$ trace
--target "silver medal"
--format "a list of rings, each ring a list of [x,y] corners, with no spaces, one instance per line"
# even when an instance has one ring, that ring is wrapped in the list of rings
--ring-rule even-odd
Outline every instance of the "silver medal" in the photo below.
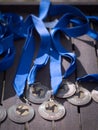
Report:
[[[86,89],[82,87],[79,87],[79,88],[78,92],[74,93],[76,94],[71,97],[67,99],[70,103],[74,105],[81,106],[86,104],[90,102],[91,98],[91,96],[90,92]]]
[[[17,123],[24,123],[30,121],[34,116],[34,109],[30,106],[26,104],[25,104],[21,103],[23,104],[18,104],[14,105],[8,109],[8,115],[9,119]]]
[[[26,97],[30,102],[38,104],[43,103],[43,102],[48,100],[49,98],[50,100],[51,95],[51,91],[49,91],[47,87],[38,82],[39,83],[35,83],[28,87],[26,93]]]
[[[53,100],[48,100],[50,101],[45,101],[44,103],[40,105],[38,111],[42,118],[46,119],[47,120],[54,120],[52,121],[57,120],[58,120],[62,118],[65,114],[65,110],[64,106],[63,106],[57,102]]]
[[[76,89],[75,84],[67,81],[63,81],[61,85],[59,90],[58,91],[57,95],[55,95],[59,98],[66,98],[72,96],[76,91]]]
[[[92,89],[91,95],[94,101],[98,103],[98,87],[96,88],[93,90]]]
[[[0,122],[4,121],[4,119],[5,119],[7,115],[6,110],[3,106],[0,106]]]

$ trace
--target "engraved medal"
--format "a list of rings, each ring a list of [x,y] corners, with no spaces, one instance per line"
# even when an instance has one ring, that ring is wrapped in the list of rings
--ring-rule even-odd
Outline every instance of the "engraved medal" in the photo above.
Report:
[[[30,121],[34,116],[34,111],[32,107],[26,104],[20,103],[22,104],[18,104],[14,105],[8,109],[8,115],[9,119],[17,123],[24,123]]]
[[[79,87],[78,91],[75,93],[76,94],[66,100],[69,100],[67,101],[74,105],[81,106],[86,104],[90,102],[91,98],[91,96],[90,92],[86,89],[82,87]]]
[[[67,81],[63,81],[61,85],[59,90],[58,91],[57,95],[55,95],[59,98],[66,98],[72,96],[76,91],[76,89],[74,83],[69,82]]]
[[[47,87],[38,82],[39,83],[35,83],[28,87],[26,93],[26,97],[30,102],[38,104],[43,103],[43,102],[48,100],[51,96],[51,92],[49,91]]]
[[[48,100],[50,101],[45,101],[44,103],[40,105],[38,111],[42,118],[46,119],[47,120],[58,120],[62,118],[63,118],[63,117],[65,114],[65,110],[64,106],[63,106],[57,102],[53,100]]]

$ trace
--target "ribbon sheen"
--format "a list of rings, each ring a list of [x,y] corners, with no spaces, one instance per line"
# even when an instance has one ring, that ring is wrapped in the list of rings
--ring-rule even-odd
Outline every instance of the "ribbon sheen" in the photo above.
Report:
[[[19,37],[15,35],[18,33],[18,29],[20,28],[20,25],[23,19],[22,16],[16,15],[18,14],[10,13],[0,13],[0,58],[1,56],[0,63],[0,71],[2,71],[6,70],[13,64],[15,56],[16,50],[15,51],[14,40],[15,40]]]
[[[93,82],[98,82],[98,74],[89,74],[87,75],[86,75],[80,78],[77,78],[77,81],[80,82],[88,82],[86,81]]]
[[[95,39],[98,40],[98,33],[93,29],[91,29],[90,24],[90,20],[93,20],[98,21],[98,16],[86,16],[82,11],[75,7],[68,5],[52,5],[50,1],[51,0],[48,0],[44,2],[44,0],[42,0],[40,4],[40,6],[39,17],[44,20],[47,18],[45,17],[52,16],[50,17],[55,16],[61,16],[61,20],[63,17],[62,23],[61,21],[62,26],[64,23],[65,22],[63,21],[67,20],[69,25],[69,23],[72,23],[76,26],[71,28],[72,32],[70,34],[70,27],[69,29],[67,25],[67,30],[66,32],[66,28],[63,26],[63,31],[65,31],[65,32],[68,36],[75,37],[80,36],[84,34],[86,34]],[[67,17],[69,17],[69,18],[64,20],[64,18],[67,15],[70,15],[68,16]],[[43,2],[44,4],[44,10],[45,11],[41,10],[43,6]],[[72,34],[73,32],[74,34],[74,35]],[[65,15],[65,16],[62,16],[64,15]]]
[[[34,63],[33,67],[32,67],[28,76],[28,84],[33,84],[35,81],[37,70],[41,68],[46,65],[49,59],[50,44],[50,35],[45,27],[43,22],[39,21],[41,22],[35,20],[34,18],[35,24],[37,21],[37,23],[36,27],[41,40],[40,47],[40,49],[38,55],[35,60]]]
[[[23,23],[19,29],[18,33],[15,32],[18,36],[26,38],[26,42],[23,49],[22,55],[18,69],[16,75],[14,83],[14,87],[18,96],[19,96],[23,95],[26,82],[26,79],[28,84],[31,84],[35,82],[37,71],[39,69],[46,65],[50,57],[50,69],[51,85],[53,92],[53,94],[56,94],[62,81],[62,78],[66,78],[74,72],[76,68],[76,58],[75,54],[72,53],[67,50],[61,45],[60,38],[60,34],[61,32],[70,37],[77,37],[86,34],[96,39],[97,39],[97,32],[90,28],[89,21],[91,19],[98,19],[94,17],[89,17],[85,15],[78,9],[72,6],[66,5],[52,5],[49,0],[41,0],[39,10],[39,18],[33,15],[29,15]],[[35,29],[40,37],[40,48],[37,56],[35,60],[34,59],[34,64],[32,68],[31,69],[31,64],[34,52],[34,47],[35,41],[33,33],[34,33],[34,29]],[[70,61],[70,65],[67,70],[62,77],[61,66],[61,59],[62,55],[65,58],[69,58],[71,62]],[[51,24],[46,24],[46,18],[49,16],[61,16],[59,20],[53,22],[54,25]],[[90,75],[83,77],[80,79],[76,79],[80,81],[91,80],[92,78],[97,81],[97,75]],[[45,27],[46,25],[52,31],[48,32],[48,31]],[[70,23],[72,24],[72,27],[69,27]],[[52,25],[52,29],[51,26],[51,25]]]
[[[48,45],[49,41],[48,34],[46,29],[44,29],[44,25],[40,19],[33,15],[31,15],[27,18],[29,18],[28,21],[32,22],[32,33],[33,33],[34,29],[35,28],[41,39],[41,48],[39,52],[38,56],[34,62],[34,66],[32,67],[31,72],[30,69],[31,65],[34,52],[34,46],[35,42],[33,34],[30,33],[28,35],[25,45],[23,49],[22,56],[20,60],[19,66],[15,77],[14,83],[14,87],[16,92],[18,96],[21,96],[24,92],[26,81],[28,77],[28,82],[29,84],[34,81],[33,80],[36,74],[37,65],[41,66],[40,67],[46,64],[48,59],[48,55],[47,53],[49,49],[49,43]],[[28,27],[31,28],[31,25]],[[30,71],[30,73],[28,72]],[[28,76],[29,74],[29,78]],[[33,75],[33,79],[32,77]]]

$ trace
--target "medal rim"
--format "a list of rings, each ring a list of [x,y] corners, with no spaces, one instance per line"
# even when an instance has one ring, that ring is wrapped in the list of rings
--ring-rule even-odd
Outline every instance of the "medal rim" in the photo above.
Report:
[[[66,113],[65,107],[59,103],[55,101],[54,102],[60,106],[58,107],[62,107],[58,110],[60,111],[61,108],[63,110],[61,111],[62,113],[60,117],[58,116],[54,117],[56,116],[50,116],[49,118],[49,114],[46,112],[45,107],[46,103],[50,101],[44,101],[46,102],[42,102],[44,103],[40,105],[38,109],[38,111],[41,117],[46,120],[51,120],[49,121],[54,120],[56,120],[54,121],[62,119],[65,115]],[[57,115],[57,114],[58,113],[54,114]],[[43,115],[43,113],[44,113],[44,114]]]
[[[77,95],[70,96],[72,97],[67,98],[67,101],[72,104],[78,106],[80,106],[88,104],[91,100],[91,96],[90,92],[86,89],[82,87],[78,88],[81,90],[79,91],[83,91],[87,93],[88,93],[88,97],[87,99],[85,95],[85,99],[84,97],[85,101],[84,103],[84,101],[80,99],[81,100],[77,100],[79,101],[77,102],[74,100],[76,96]],[[87,101],[85,100],[88,99]],[[76,98],[78,99],[80,98]],[[75,94],[76,94],[76,93],[75,92]],[[87,95],[87,94],[86,93],[86,95]]]
[[[0,122],[2,122],[6,119],[7,115],[7,113],[6,109],[2,106],[0,104],[0,108],[1,112],[0,114],[2,114],[2,119],[1,117]]]
[[[70,92],[71,91],[72,87],[71,88],[68,85],[69,91],[67,93],[64,94],[64,93],[60,93],[58,89],[58,93],[56,94],[56,97],[58,97],[58,98],[67,98],[70,97],[75,94],[76,90],[75,84],[71,82],[68,81],[65,81],[65,83],[69,83],[69,84],[72,84],[73,88],[74,91]],[[70,92],[70,93],[69,92]]]
[[[91,95],[92,99],[96,102],[98,103],[98,98],[96,98],[95,93],[97,91],[98,94],[98,89],[96,86],[96,88],[92,90]],[[97,89],[97,90],[96,90],[96,89]]]
[[[16,104],[12,106],[8,109],[8,116],[10,120],[16,123],[22,124],[23,123],[28,122],[32,120],[35,114],[34,109],[30,106],[26,104]],[[22,116],[21,116],[18,114],[17,114],[16,110],[18,106],[21,106],[19,105],[27,106],[29,110],[29,114]]]

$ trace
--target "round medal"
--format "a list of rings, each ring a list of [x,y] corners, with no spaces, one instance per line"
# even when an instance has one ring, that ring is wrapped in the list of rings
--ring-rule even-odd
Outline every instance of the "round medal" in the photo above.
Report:
[[[1,122],[5,119],[7,115],[6,110],[3,106],[0,106],[0,122]]]
[[[26,97],[30,102],[38,104],[43,103],[43,102],[48,100],[51,96],[51,91],[48,90],[48,88],[40,83],[36,83],[29,86],[31,87],[28,87],[26,93]]]
[[[8,115],[9,119],[17,123],[24,123],[30,121],[34,116],[34,111],[32,107],[26,104],[18,104],[14,105],[8,109]]]
[[[71,96],[76,92],[76,88],[74,83],[69,82],[65,81],[63,81],[61,85],[59,90],[58,91],[57,95],[55,95],[59,98],[66,98]]]
[[[63,106],[55,101],[53,100],[48,100],[50,101],[45,101],[44,103],[40,105],[38,111],[41,116],[42,117],[47,120],[58,120],[62,118],[65,114],[65,110],[64,106]]]
[[[91,98],[91,96],[90,92],[86,89],[82,87],[79,87],[79,88],[78,92],[74,93],[76,94],[71,97],[67,99],[71,104],[79,106],[84,105],[90,102]]]
[[[93,90],[92,89],[91,95],[94,101],[98,103],[98,87],[96,88]]]

